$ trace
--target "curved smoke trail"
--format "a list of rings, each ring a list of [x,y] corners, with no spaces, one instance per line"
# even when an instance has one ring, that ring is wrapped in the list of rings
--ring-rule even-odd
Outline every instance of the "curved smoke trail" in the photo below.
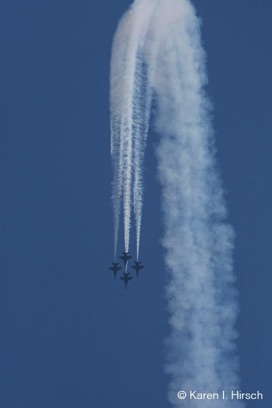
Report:
[[[125,251],[129,251],[129,245],[131,222],[131,215],[132,195],[136,225],[137,259],[139,253],[143,195],[142,170],[142,165],[148,129],[151,98],[151,90],[146,76],[143,71],[144,58],[143,60],[144,46],[151,16],[157,2],[140,2],[134,4],[132,10],[126,13],[120,22],[113,42],[111,66],[110,85],[111,131],[111,150],[114,174],[113,185],[114,229],[114,250],[116,254],[121,208],[123,204],[124,224],[124,241]],[[141,3],[145,4],[145,13],[143,16]]]
[[[187,399],[181,402],[176,398],[179,389],[218,393],[239,389],[238,366],[236,355],[234,326],[237,315],[236,293],[233,287],[234,277],[232,265],[233,231],[226,221],[226,211],[221,184],[216,168],[214,156],[213,137],[209,115],[209,105],[204,92],[206,82],[205,65],[205,54],[201,45],[199,21],[189,0],[136,0],[129,12],[124,16],[118,29],[113,48],[111,83],[112,152],[115,174],[113,183],[115,219],[119,219],[121,204],[124,208],[124,225],[125,247],[128,251],[132,190],[136,223],[137,246],[139,245],[142,207],[142,164],[146,140],[152,95],[156,105],[156,129],[161,137],[157,151],[159,176],[162,187],[162,196],[165,232],[163,241],[166,265],[170,276],[167,293],[171,332],[167,344],[168,352],[166,370],[170,376],[169,399],[173,406],[196,407],[197,401]],[[216,406],[221,408],[241,407],[240,401],[219,400]],[[205,408],[210,405],[210,401],[201,401],[201,407]]]

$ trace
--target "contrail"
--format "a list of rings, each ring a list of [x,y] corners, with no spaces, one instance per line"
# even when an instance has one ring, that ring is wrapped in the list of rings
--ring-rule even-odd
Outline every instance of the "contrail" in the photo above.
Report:
[[[143,195],[142,172],[142,165],[145,143],[147,137],[151,99],[150,88],[143,70],[143,48],[147,32],[149,21],[155,6],[155,2],[141,2],[135,3],[130,11],[126,13],[120,22],[113,42],[111,66],[110,85],[111,129],[111,151],[113,162],[114,177],[113,184],[114,228],[114,252],[116,257],[116,252],[120,219],[121,206],[123,205],[124,223],[124,241],[125,251],[129,250],[131,218],[132,194],[136,227],[137,259],[139,253]],[[142,15],[141,3],[144,3],[145,15]]]
[[[131,205],[131,189],[130,185],[132,174],[132,112],[135,66],[135,62],[134,47],[130,35],[130,19],[125,17],[119,26],[119,30],[116,34],[113,46],[111,69],[111,77],[110,81],[111,85],[110,101],[111,111],[111,152],[113,160],[113,168],[114,172],[113,187],[114,225],[114,252],[116,257],[117,244],[121,206],[121,200],[123,197],[124,224],[125,232],[125,250],[128,251],[129,244],[129,240]],[[131,57],[130,62],[126,57],[130,53]]]
[[[216,167],[214,142],[209,113],[209,105],[204,89],[207,82],[205,68],[205,53],[201,44],[200,24],[190,0],[136,0],[119,25],[115,38],[112,57],[111,92],[112,138],[112,152],[114,172],[113,188],[115,220],[119,220],[121,206],[123,205],[125,250],[129,249],[129,234],[131,222],[131,208],[134,203],[137,254],[139,253],[143,195],[142,168],[152,97],[156,112],[155,121],[156,131],[159,135],[159,144],[157,149],[158,173],[162,188],[162,206],[163,210],[165,261],[169,276],[169,282],[166,289],[169,313],[170,335],[167,341],[166,371],[169,375],[169,400],[173,406],[196,407],[200,402],[189,398],[181,401],[177,397],[178,390],[217,393],[221,398],[223,390],[229,397],[232,390],[239,390],[238,360],[234,341],[236,337],[234,327],[237,316],[236,292],[233,286],[235,280],[232,263],[233,231],[226,221],[226,210],[220,178]],[[240,401],[219,399],[214,406],[222,408],[239,407],[243,405]],[[208,400],[202,400],[201,407],[206,408],[212,403]]]

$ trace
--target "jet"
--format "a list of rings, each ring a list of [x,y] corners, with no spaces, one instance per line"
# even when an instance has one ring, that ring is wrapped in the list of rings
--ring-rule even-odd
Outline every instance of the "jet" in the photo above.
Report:
[[[120,279],[124,281],[125,285],[125,289],[127,289],[127,285],[129,281],[133,279],[133,278],[129,276],[129,273],[123,273],[124,276],[120,277]]]
[[[123,268],[119,267],[118,266],[119,263],[112,263],[112,266],[109,267],[110,270],[113,271],[114,275],[114,279],[116,279],[117,272]]]
[[[128,256],[129,252],[122,252],[123,255],[118,258],[121,259],[124,261],[125,269],[127,266],[127,264],[128,260],[132,258],[133,257],[129,255]]]
[[[139,271],[144,268],[144,266],[140,264],[143,262],[139,261],[135,261],[135,265],[132,266],[132,268],[136,271],[136,275],[138,279]]]

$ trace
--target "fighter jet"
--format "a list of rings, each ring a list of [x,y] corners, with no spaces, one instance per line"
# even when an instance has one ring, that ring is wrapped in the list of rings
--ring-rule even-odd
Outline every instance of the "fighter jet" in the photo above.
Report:
[[[112,266],[109,267],[110,270],[113,271],[114,275],[114,279],[116,279],[117,272],[123,268],[119,267],[118,266],[119,263],[112,263]]]
[[[144,268],[144,266],[140,264],[143,262],[139,261],[134,261],[135,263],[136,264],[131,267],[136,271],[136,275],[138,279],[139,271]]]
[[[118,258],[121,259],[124,261],[125,269],[127,266],[127,264],[128,260],[132,258],[133,257],[129,255],[128,256],[129,252],[121,252],[124,254]]]
[[[129,281],[133,279],[133,278],[129,276],[129,273],[123,273],[124,276],[120,277],[120,279],[124,281],[125,285],[125,289],[127,289],[127,285]]]

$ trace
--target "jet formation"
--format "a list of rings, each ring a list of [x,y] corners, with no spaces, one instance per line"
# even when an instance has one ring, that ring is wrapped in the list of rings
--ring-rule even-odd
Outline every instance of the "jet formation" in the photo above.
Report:
[[[121,278],[119,279],[123,281],[125,285],[125,289],[127,289],[128,283],[129,281],[133,279],[130,275],[130,272],[127,272],[128,265],[128,261],[133,257],[129,255],[129,252],[122,252],[122,255],[118,257],[124,262],[124,266],[125,272],[123,272],[123,276],[119,277]],[[134,265],[130,267],[136,272],[136,277],[138,278],[140,270],[144,268],[144,266],[141,261],[134,261]],[[119,262],[112,262],[112,265],[108,268],[113,272],[114,276],[114,279],[116,279],[117,273],[123,269],[119,266]]]

